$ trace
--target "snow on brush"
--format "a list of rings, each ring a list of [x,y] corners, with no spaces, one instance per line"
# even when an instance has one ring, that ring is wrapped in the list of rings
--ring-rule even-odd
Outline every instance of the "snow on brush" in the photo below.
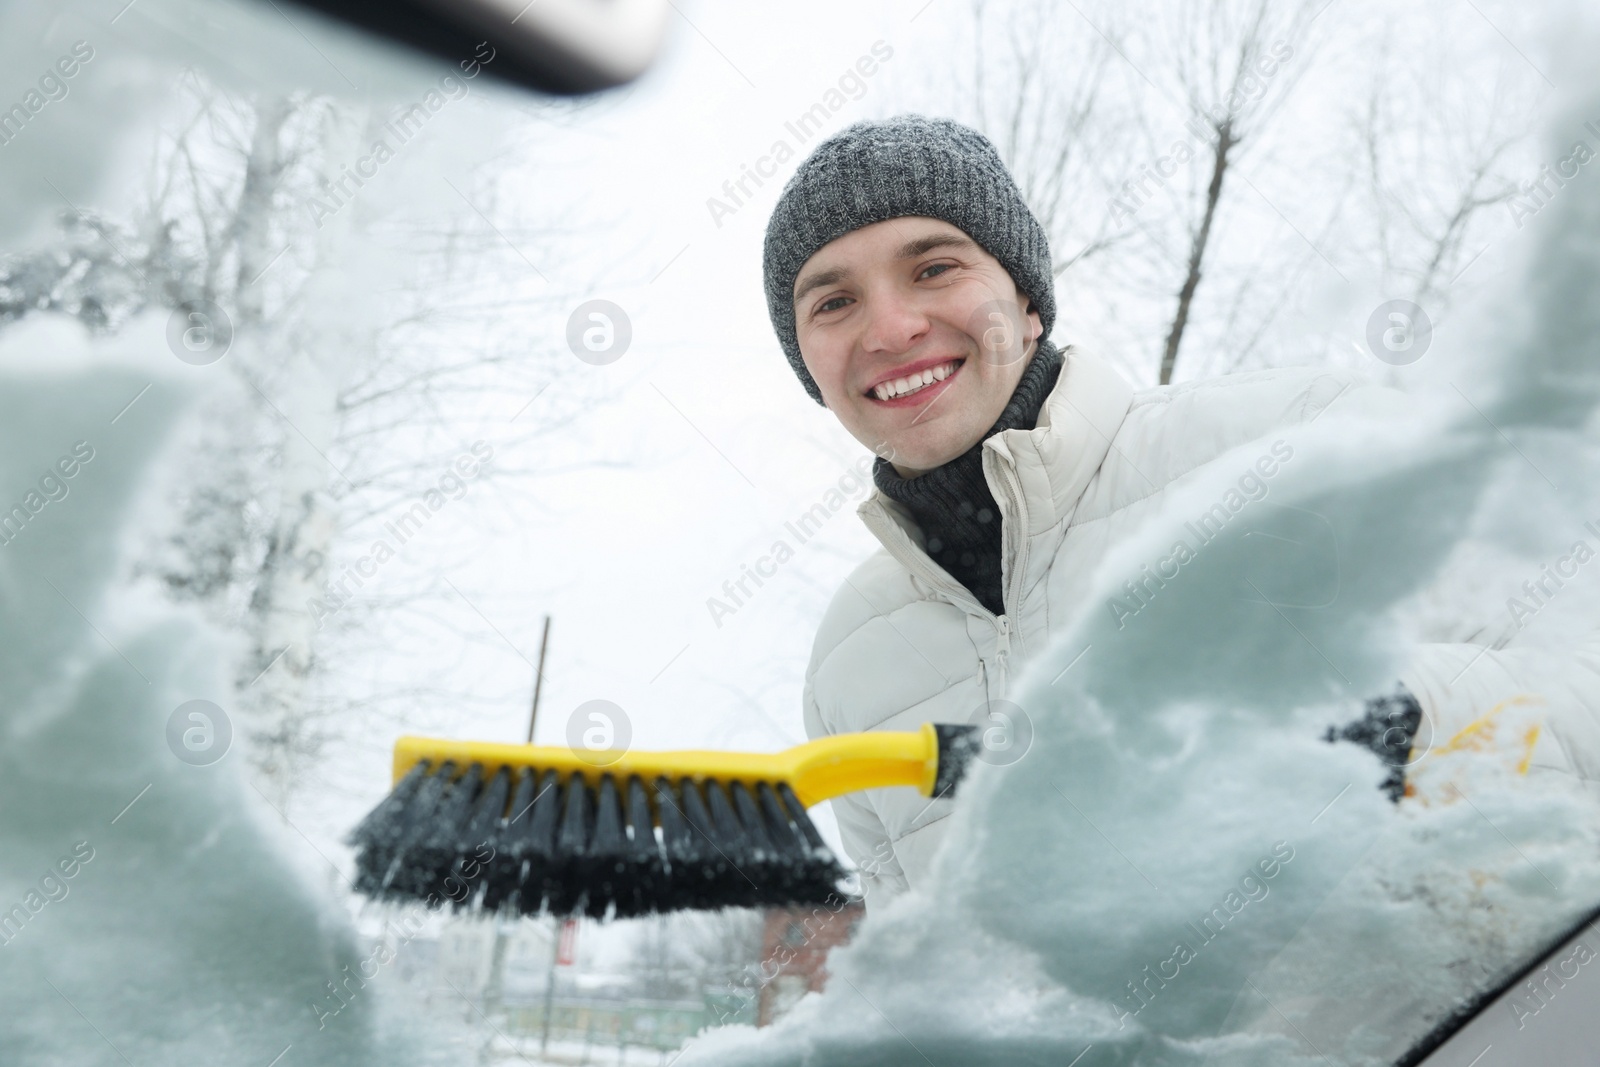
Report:
[[[679,1058],[680,1067],[797,1064],[1353,1065],[1393,1063],[1463,1003],[1491,988],[1600,904],[1600,807],[1573,775],[1522,771],[1503,746],[1424,756],[1411,770],[1418,794],[1395,806],[1378,787],[1387,771],[1370,751],[1321,739],[1327,727],[1358,718],[1363,698],[1390,693],[1417,636],[1418,605],[1440,588],[1473,586],[1483,575],[1455,569],[1469,540],[1535,579],[1600,520],[1600,304],[1600,190],[1591,182],[1566,186],[1512,249],[1511,283],[1434,341],[1410,399],[1355,384],[1311,423],[1226,455],[1174,495],[1164,519],[1116,550],[1080,617],[1029,665],[1010,696],[1032,719],[1033,746],[1012,766],[978,765],[967,782],[930,885],[872,909],[852,945],[829,956],[830,983],[773,1027],[707,1033]],[[1119,620],[1105,606],[1142,567],[1168,556],[1184,521],[1204,513],[1280,437],[1294,460],[1133,617]],[[1563,591],[1565,628],[1543,627],[1546,712],[1579,715],[1577,648],[1600,666],[1593,578]],[[1593,100],[1558,114],[1547,143],[1563,143],[1598,109]],[[1529,707],[1510,705],[1499,722],[1504,738],[1532,737]]]

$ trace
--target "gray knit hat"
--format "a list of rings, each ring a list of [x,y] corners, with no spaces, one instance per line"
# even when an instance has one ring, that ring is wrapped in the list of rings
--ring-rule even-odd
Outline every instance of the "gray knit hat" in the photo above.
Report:
[[[954,120],[907,114],[883,120],[857,121],[818,145],[785,185],[769,221],[764,244],[764,284],[769,313],[784,352],[808,393],[821,405],[825,401],[804,364],[797,339],[793,300],[793,284],[804,263],[823,245],[862,226],[909,214],[941,219],[961,229],[1001,263],[1041,316],[1042,340],[1049,336],[1055,312],[1051,259],[1046,235],[990,141],[981,133]]]

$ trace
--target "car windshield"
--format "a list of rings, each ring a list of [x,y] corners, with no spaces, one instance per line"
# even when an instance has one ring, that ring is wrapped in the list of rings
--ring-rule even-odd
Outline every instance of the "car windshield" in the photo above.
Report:
[[[7,8],[0,40],[0,664],[4,664],[0,959],[6,1063],[483,1064],[1509,1065],[1592,1062],[1600,876],[1600,392],[1593,353],[1600,282],[1600,92],[1592,17],[1561,6],[1166,0],[1137,14],[1110,3],[723,4],[542,0],[494,14],[267,0],[69,2]]]

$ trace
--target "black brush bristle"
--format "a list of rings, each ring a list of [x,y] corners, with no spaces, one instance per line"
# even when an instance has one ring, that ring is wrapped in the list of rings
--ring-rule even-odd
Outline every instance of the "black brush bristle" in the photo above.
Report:
[[[425,768],[419,785],[394,814],[392,830],[387,842],[387,863],[382,863],[371,896],[390,899],[426,899],[426,877],[417,871],[413,858],[417,845],[430,835],[438,817],[443,800],[449,793],[454,779],[455,763],[446,760],[436,768]],[[370,865],[376,872],[381,863],[374,861]]]
[[[581,888],[584,912],[593,918],[603,918],[612,905],[621,905],[620,897],[632,895],[632,887],[626,876],[626,856],[628,843],[620,796],[612,776],[607,774],[602,777],[595,799],[594,817],[586,847],[573,863],[573,878]]]
[[[720,781],[708,780],[703,784],[711,820],[711,840],[717,854],[715,892],[722,899],[739,894],[741,880],[748,883],[752,891],[760,891],[753,877],[756,858],[755,846],[733,809],[725,789]]]
[[[975,724],[946,724],[934,723],[938,747],[937,768],[933,792],[934,797],[951,797],[963,777],[973,757],[984,750],[979,726]]]
[[[407,774],[391,793],[370,812],[348,837],[346,843],[358,847],[355,889],[365,895],[378,895],[386,881],[405,835],[407,809],[429,776],[430,766],[427,761],[419,761]]]
[[[604,774],[593,787],[581,775],[533,768],[499,769],[487,776],[482,765],[419,762],[346,839],[358,849],[356,890],[373,898],[424,903],[483,913],[585,915],[602,919],[691,909],[828,904],[837,901],[844,872],[787,783],[657,778],[653,782]]]
[[[775,878],[791,898],[806,901],[825,901],[836,892],[836,884],[845,875],[831,852],[824,844],[805,810],[794,797],[787,784],[780,784],[778,792],[766,783],[761,783],[758,789],[762,809],[774,843],[777,871]],[[787,795],[788,801],[781,799],[779,793]]]
[[[572,775],[565,786],[562,819],[556,842],[556,857],[547,873],[545,888],[548,908],[554,914],[565,915],[577,913],[585,903],[587,886],[584,877],[588,868],[588,847],[594,831],[594,793],[581,776]]]
[[[408,880],[402,886],[398,877],[390,886],[390,891],[415,895],[431,892],[442,895],[456,903],[466,892],[454,875],[457,859],[464,851],[470,855],[473,846],[466,843],[467,826],[482,786],[483,770],[481,765],[473,763],[464,774],[449,784],[424,832],[408,844],[402,860],[402,871]]]
[[[529,806],[525,811],[508,849],[507,862],[515,865],[508,875],[514,883],[508,907],[522,914],[537,914],[554,882],[559,863],[559,853],[556,842],[561,798],[558,773],[548,769],[538,778],[539,783]]]
[[[836,883],[844,877],[844,872],[810,819],[805,807],[801,804],[787,783],[778,782],[776,791],[802,841],[803,851],[795,857],[792,876],[803,881],[803,886],[796,891],[796,896],[805,902],[827,902],[836,897]]]
[[[656,910],[670,911],[696,907],[693,901],[698,899],[698,882],[706,879],[708,873],[703,862],[704,853],[710,851],[703,834],[687,820],[677,788],[664,775],[655,781],[656,814],[659,820],[664,863],[663,884],[656,897]]]
[[[479,905],[487,889],[489,866],[495,853],[493,843],[504,820],[510,787],[511,771],[503,766],[492,777],[473,802],[468,820],[451,861],[445,888],[456,909]]]
[[[726,854],[719,842],[714,823],[698,784],[687,777],[678,782],[672,794],[688,826],[689,837],[693,842],[693,862],[688,854],[672,865],[675,881],[679,883],[678,906],[682,908],[701,909],[714,909],[725,892],[723,887],[728,869]],[[669,863],[674,859],[669,853]]]
[[[628,842],[625,852],[625,867],[618,876],[625,886],[617,897],[617,917],[628,917],[662,910],[660,903],[669,886],[665,851],[653,821],[646,787],[637,775],[629,778],[627,798],[627,828]]]
[[[483,891],[478,903],[482,908],[492,911],[498,910],[517,893],[521,879],[521,857],[513,858],[513,838],[524,831],[531,816],[531,810],[538,787],[538,773],[530,768],[518,768],[513,772],[508,805],[504,817],[495,827],[488,846],[489,856],[483,881]]]

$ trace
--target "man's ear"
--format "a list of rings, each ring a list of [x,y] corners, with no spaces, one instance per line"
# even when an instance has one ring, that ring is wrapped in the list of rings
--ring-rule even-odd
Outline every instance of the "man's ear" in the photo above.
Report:
[[[1031,300],[1029,300],[1025,316],[1027,323],[1027,341],[1030,345],[1041,336],[1043,331],[1041,317]]]
[[[811,377],[813,383],[815,384],[816,380],[815,374],[810,365],[805,359],[804,353],[802,352],[801,359],[802,365],[805,366],[807,374]],[[831,412],[833,410],[825,395],[821,402],[824,407]],[[820,385],[817,392],[821,393]]]

